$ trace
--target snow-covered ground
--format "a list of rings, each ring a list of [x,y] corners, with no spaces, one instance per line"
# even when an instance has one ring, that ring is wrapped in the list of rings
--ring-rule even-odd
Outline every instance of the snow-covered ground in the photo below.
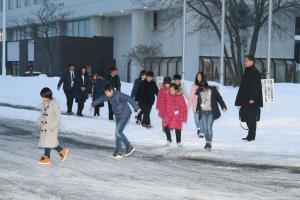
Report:
[[[182,156],[196,158],[206,158],[238,162],[294,166],[300,166],[300,108],[297,104],[300,98],[300,84],[275,84],[275,103],[269,107],[265,106],[262,110],[262,114],[261,121],[258,125],[257,138],[255,142],[248,143],[241,141],[242,137],[246,136],[246,131],[242,130],[238,118],[238,109],[234,105],[236,94],[238,88],[219,86],[219,90],[223,97],[228,107],[228,112],[222,114],[221,119],[215,121],[214,128],[213,151],[209,152],[203,150],[204,140],[199,140],[196,135],[196,131],[192,112],[190,110],[188,122],[183,129],[182,139],[184,147],[183,151],[176,151],[176,155],[171,156]],[[55,97],[61,103],[62,111],[66,111],[66,100],[62,89],[58,92],[56,88],[59,78],[49,78],[44,76],[34,77],[6,77],[0,76],[0,102],[26,106],[39,107],[41,102],[39,94],[41,88],[48,87],[52,89]],[[101,117],[97,119],[91,118],[79,118],[75,116],[62,116],[61,130],[65,132],[75,132],[84,135],[94,136],[112,140],[114,139],[114,133],[115,123],[108,120],[107,105],[101,109]],[[164,153],[165,136],[162,131],[161,124],[161,120],[158,116],[154,105],[151,115],[153,129],[148,130],[136,125],[134,121],[134,114],[125,131],[128,137],[138,148],[152,148],[153,153]],[[34,111],[0,107],[0,116],[11,119],[20,119],[32,121],[36,120],[38,116],[38,112]],[[126,83],[122,83],[122,92],[130,94],[132,88],[132,84]],[[87,100],[83,114],[87,116],[93,116],[89,111],[91,100]],[[188,92],[193,83],[185,81]],[[74,102],[73,111],[76,111],[77,104]],[[174,143],[172,148],[176,148]]]

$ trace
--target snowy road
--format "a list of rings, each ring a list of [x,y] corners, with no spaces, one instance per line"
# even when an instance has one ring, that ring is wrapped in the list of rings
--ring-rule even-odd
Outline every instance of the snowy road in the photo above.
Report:
[[[62,133],[60,141],[70,148],[70,154],[65,162],[61,163],[56,153],[52,151],[52,166],[40,166],[35,163],[43,151],[37,148],[38,135],[34,128],[34,123],[19,120],[11,121],[1,118],[0,123],[0,199],[24,199],[28,200],[37,199],[70,199],[74,200],[81,199],[91,200],[96,199],[140,199],[173,199],[203,199],[207,200],[226,199],[285,199],[300,199],[300,171],[292,171],[285,169],[275,169],[253,168],[245,166],[233,167],[178,158],[167,159],[167,155],[175,153],[173,149],[161,155],[154,155],[145,148],[138,148],[137,152],[131,157],[116,161],[109,157],[113,151],[113,142],[97,138],[87,137],[73,133]]]

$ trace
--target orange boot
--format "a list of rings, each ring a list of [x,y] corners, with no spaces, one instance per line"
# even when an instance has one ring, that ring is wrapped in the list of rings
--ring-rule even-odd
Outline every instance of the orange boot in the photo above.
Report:
[[[61,161],[64,161],[66,158],[68,153],[68,149],[64,147],[59,153],[59,155],[61,159]]]
[[[42,156],[38,163],[38,164],[45,165],[50,164],[50,158],[47,156]]]

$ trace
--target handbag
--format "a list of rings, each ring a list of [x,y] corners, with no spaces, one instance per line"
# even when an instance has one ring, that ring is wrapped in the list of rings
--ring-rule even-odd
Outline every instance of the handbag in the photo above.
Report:
[[[239,118],[241,122],[246,122],[248,112],[246,108],[245,107],[241,107],[239,110]],[[260,121],[261,112],[260,108],[255,108],[256,120],[256,121]]]

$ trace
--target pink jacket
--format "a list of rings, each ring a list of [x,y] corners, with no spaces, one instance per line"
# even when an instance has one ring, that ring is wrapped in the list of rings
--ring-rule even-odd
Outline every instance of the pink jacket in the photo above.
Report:
[[[164,87],[162,87],[159,91],[157,97],[157,103],[156,107],[158,111],[158,115],[163,118],[164,118],[166,111],[166,100],[167,102],[168,89],[167,89]]]
[[[163,119],[163,126],[169,126],[170,129],[182,129],[182,124],[187,122],[187,107],[183,96],[181,95],[169,95],[168,93],[167,97],[166,114],[164,118]]]
[[[196,111],[197,103],[198,96],[196,95],[195,94],[198,88],[198,86],[194,84],[193,83],[189,96],[188,95],[187,105],[189,109],[192,105],[192,110],[195,114]]]

